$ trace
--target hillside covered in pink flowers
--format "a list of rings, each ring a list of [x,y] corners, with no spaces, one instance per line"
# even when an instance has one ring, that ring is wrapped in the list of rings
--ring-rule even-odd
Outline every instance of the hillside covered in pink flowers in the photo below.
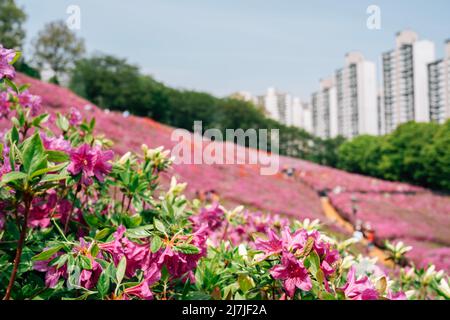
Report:
[[[296,159],[280,157],[280,168],[295,168],[295,177],[288,177],[281,173],[271,176],[260,175],[260,165],[208,165],[204,164],[174,165],[173,172],[166,173],[167,177],[174,175],[181,181],[188,182],[188,193],[192,196],[198,191],[205,191],[214,189],[224,203],[235,205],[242,204],[255,210],[303,218],[319,219],[326,222],[320,201],[319,192],[327,192],[331,202],[338,212],[347,220],[354,224],[355,218],[352,213],[352,204],[357,203],[357,218],[370,223],[376,233],[377,243],[382,244],[384,239],[401,240],[415,248],[407,256],[421,267],[432,261],[439,268],[450,271],[450,198],[434,194],[430,191],[422,188],[401,183],[390,182],[349,173]],[[174,129],[156,122],[150,119],[132,116],[126,117],[116,112],[106,112],[77,96],[67,89],[44,83],[19,74],[15,77],[18,82],[31,84],[31,93],[41,96],[44,107],[51,113],[68,111],[72,107],[76,108],[87,118],[96,118],[97,130],[113,140],[115,152],[122,154],[130,150],[138,150],[143,142],[151,147],[165,146],[168,150],[177,143],[171,140],[171,134]],[[235,146],[237,158],[256,151]],[[4,128],[6,123],[3,119],[0,123],[0,128]],[[193,149],[202,147],[192,143]]]

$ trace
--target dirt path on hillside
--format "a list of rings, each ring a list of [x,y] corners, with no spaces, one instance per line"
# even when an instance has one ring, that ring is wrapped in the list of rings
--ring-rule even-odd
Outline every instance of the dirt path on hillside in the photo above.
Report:
[[[327,197],[321,197],[322,208],[325,215],[331,222],[336,224],[343,228],[347,231],[352,234],[355,230],[353,225],[342,217],[332,205]],[[386,253],[382,250],[376,247],[375,247],[369,252],[369,256],[378,258],[378,261],[388,267],[393,268],[394,266],[393,262],[387,259]],[[361,241],[363,245],[367,246],[368,244],[367,240],[364,239]]]

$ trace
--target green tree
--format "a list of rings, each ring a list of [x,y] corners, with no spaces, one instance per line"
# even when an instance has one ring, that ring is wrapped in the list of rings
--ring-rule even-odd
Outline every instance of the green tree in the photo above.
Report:
[[[151,117],[160,121],[167,121],[166,108],[168,104],[167,91],[164,85],[156,81],[151,77],[141,75],[138,67],[130,64],[124,59],[117,58],[109,55],[98,55],[88,58],[81,59],[75,63],[75,66],[71,74],[70,88],[78,94],[104,108],[108,108],[121,111],[128,110],[133,113],[138,115]]]
[[[0,0],[0,44],[7,48],[14,48],[18,49],[22,47],[25,36],[25,31],[23,27],[23,24],[27,18],[25,12],[20,8],[16,4],[14,0]]]
[[[345,142],[345,138],[341,136],[338,136],[334,138],[323,139],[315,137],[314,147],[313,151],[309,159],[310,160],[323,165],[334,167],[336,167],[338,163],[338,150],[341,145]]]
[[[425,170],[428,174],[428,184],[432,187],[450,192],[450,120],[446,120],[448,121],[438,129],[432,140],[423,150],[421,155],[424,161],[424,166]]]
[[[386,137],[385,143],[382,146],[381,150],[382,154],[379,166],[379,171],[383,173],[385,178],[395,180],[406,181],[426,186],[428,173],[424,166],[424,160],[422,156],[423,149],[432,142],[434,136],[439,128],[439,125],[434,123],[423,123],[409,122],[399,126],[396,130]]]
[[[78,60],[85,52],[84,40],[77,37],[77,36],[74,32],[70,30],[64,21],[57,21],[46,24],[43,29],[39,32],[37,37],[33,42],[35,51],[34,54],[35,61],[40,69],[48,67],[54,72],[54,77],[56,83],[62,75],[68,72],[73,65],[74,61]]]
[[[338,149],[338,167],[341,169],[352,172],[375,175],[377,174],[376,165],[380,156],[380,144],[382,138],[368,135],[362,135],[342,144]]]

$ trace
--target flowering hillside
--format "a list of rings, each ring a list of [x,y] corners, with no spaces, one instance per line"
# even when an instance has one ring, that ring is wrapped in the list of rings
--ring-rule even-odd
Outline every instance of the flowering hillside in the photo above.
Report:
[[[371,223],[375,228],[379,242],[385,239],[419,243],[409,255],[419,266],[431,262],[446,270],[450,269],[448,246],[450,242],[449,229],[449,198],[432,195],[428,190],[412,185],[381,180],[350,173],[301,160],[284,157],[280,157],[281,168],[291,167],[296,169],[296,179],[287,178],[283,175],[267,176],[260,175],[258,165],[207,165],[203,164],[175,165],[170,173],[164,176],[175,175],[179,180],[188,182],[188,194],[193,196],[196,191],[215,190],[223,202],[232,205],[244,204],[255,210],[277,213],[300,218],[324,219],[317,191],[336,190],[343,194],[337,196],[331,195],[332,201],[345,218],[351,220],[351,199],[355,192],[361,193],[360,218]],[[121,113],[104,111],[74,94],[70,90],[46,83],[18,74],[16,79],[20,83],[31,83],[30,92],[42,97],[42,104],[50,112],[67,112],[73,107],[80,111],[87,119],[95,116],[98,130],[114,142],[114,150],[120,153],[139,149],[142,143],[154,147],[163,146],[170,149],[176,142],[169,139],[173,129],[147,118],[131,116],[124,118]],[[427,255],[423,255],[419,247],[433,247]],[[244,148],[236,147],[240,152],[235,153],[242,156],[246,152]],[[381,196],[383,193],[393,193],[388,197]]]
[[[153,149],[142,143],[148,133],[157,142],[171,146],[168,136],[171,130],[145,119],[122,117],[118,114],[103,112],[63,89],[31,81],[36,88],[30,90],[28,85],[16,85],[13,65],[20,54],[0,46],[0,108],[3,127],[0,143],[0,291],[4,300],[19,299],[131,300],[136,299],[286,299],[359,300],[450,299],[448,275],[432,266],[425,269],[400,268],[405,254],[412,249],[400,243],[387,243],[389,258],[396,266],[395,272],[387,272],[365,257],[353,254],[354,239],[340,241],[324,231],[318,220],[297,219],[303,217],[321,217],[317,195],[302,182],[281,175],[263,178],[258,176],[257,166],[207,166],[204,171],[179,165],[174,171],[198,188],[215,187],[228,202],[240,201],[272,213],[253,212],[241,206],[228,210],[217,202],[205,203],[185,196],[186,185],[172,177],[169,184],[161,185],[160,177],[172,175],[170,153],[161,148]],[[241,149],[237,157],[258,151]],[[200,141],[192,146],[197,149],[208,141]],[[43,105],[50,113],[42,112]],[[18,76],[21,81],[31,80]]]

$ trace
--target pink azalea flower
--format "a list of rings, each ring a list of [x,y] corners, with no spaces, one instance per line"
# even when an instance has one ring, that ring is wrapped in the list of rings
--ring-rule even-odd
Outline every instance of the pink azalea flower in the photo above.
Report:
[[[92,268],[88,270],[89,269],[83,269],[80,274],[79,281],[79,285],[87,289],[93,288],[97,283],[100,276],[102,272],[102,268],[100,264],[96,261],[95,261],[93,256],[87,251],[90,246],[90,244],[86,242],[83,238],[80,238],[80,245],[75,248],[74,247],[74,251],[83,255],[88,258],[91,262]]]
[[[11,63],[13,60],[16,54],[15,50],[3,48],[3,47],[0,43],[0,79],[4,78],[8,78],[10,79],[14,78],[15,74],[15,70]]]
[[[35,116],[40,113],[42,100],[40,96],[30,94],[27,89],[26,91],[22,92],[18,95],[19,103],[24,107],[31,109],[31,116]]]
[[[124,290],[124,294],[128,296],[135,296],[141,299],[145,300],[149,300],[153,299],[153,294],[150,289],[148,283],[145,279],[144,281],[137,285],[133,287],[128,288]]]
[[[150,286],[159,280],[161,276],[160,270],[156,264],[152,264],[152,265],[146,272],[144,281],[137,285],[133,287],[128,288],[123,291],[126,296],[135,296],[141,299],[148,300],[153,299],[153,294],[150,289]]]
[[[56,211],[62,223],[65,224],[69,216],[72,211],[72,204],[69,200],[65,199],[62,199],[59,203]]]
[[[73,107],[71,109],[70,107],[70,112],[68,116],[68,118],[70,125],[74,126],[78,126],[82,121],[82,116],[78,109],[77,109]]]
[[[255,244],[256,250],[260,250],[265,252],[265,256],[264,259],[269,256],[273,254],[278,254],[282,252],[283,248],[283,242],[272,229],[268,229],[268,240],[263,240],[260,238],[256,239]]]
[[[200,214],[191,217],[191,220],[194,224],[194,228],[196,229],[200,228],[201,225],[206,224],[208,225],[210,231],[215,231],[221,227],[224,219],[224,211],[220,208],[218,203],[214,203],[211,207],[207,208],[202,208]]]
[[[61,266],[61,268],[57,269],[56,266],[50,266],[49,264],[52,260],[62,254],[60,253],[55,253],[49,260],[41,261],[37,261],[33,263],[33,269],[40,272],[46,272],[45,279],[45,283],[46,287],[50,288],[54,288],[58,282],[61,277],[67,278],[67,269],[66,265]]]
[[[161,251],[157,263],[161,266],[165,265],[170,274],[175,278],[181,278],[184,282],[188,277],[193,284],[196,281],[192,271],[196,268],[199,259],[206,255],[207,226],[203,225],[199,230],[194,233],[191,243],[193,245],[200,249],[200,252],[196,254],[185,254],[178,251],[174,250],[172,246],[168,245]],[[184,236],[179,240],[184,240],[188,236]]]
[[[101,265],[93,259],[91,257],[92,269],[90,270],[86,270],[86,269],[81,271],[79,279],[79,285],[87,289],[90,289],[94,287],[97,283],[102,271]]]
[[[50,192],[47,199],[39,198],[35,198],[33,201],[28,220],[28,226],[34,228],[38,227],[43,228],[47,228],[51,223],[50,217],[51,213],[56,206],[57,202],[57,197],[54,192]],[[23,212],[23,207],[19,208],[19,212]]]
[[[115,264],[117,265],[124,255],[127,260],[126,272],[124,273],[129,277],[134,276],[137,270],[144,270],[144,274],[148,268],[150,268],[155,258],[151,254],[147,244],[137,244],[124,237],[124,234],[126,230],[124,226],[120,226],[114,234],[114,240],[110,242],[99,244],[100,249],[107,252],[112,255]]]
[[[69,141],[65,140],[63,136],[55,137],[49,137],[45,134],[41,132],[41,139],[45,148],[45,149],[49,150],[58,151],[70,152],[71,148],[71,145]]]
[[[282,264],[274,266],[270,271],[270,273],[274,279],[283,280],[284,284],[284,288],[287,294],[291,297],[293,297],[297,288],[298,288],[304,291],[310,291],[312,287],[311,280],[306,269],[301,261],[297,260],[293,254],[288,252],[284,252],[281,260]]]
[[[378,299],[378,293],[374,286],[370,281],[367,276],[365,276],[358,280],[356,278],[356,270],[354,266],[352,266],[347,275],[347,281],[343,288],[341,288],[344,292],[346,297],[353,300],[374,300]]]
[[[77,149],[72,151],[70,155],[71,161],[67,169],[72,175],[77,175],[81,173],[81,182],[87,186],[91,185],[93,182],[92,178],[94,175],[94,168],[96,161],[97,153],[92,150],[88,144],[84,144]]]
[[[9,96],[8,92],[0,92],[0,119],[4,118],[8,118],[10,111],[10,105]]]
[[[109,174],[110,173],[113,165],[108,162],[113,159],[114,155],[113,151],[109,150],[104,152],[103,153],[99,147],[94,147],[94,151],[96,154],[96,159],[95,164],[93,170],[95,177],[99,180],[97,181],[103,182],[104,180],[104,176]]]
[[[389,289],[387,296],[388,299],[391,300],[408,300],[406,294],[404,292],[400,291],[396,293],[394,293],[390,290]]]

